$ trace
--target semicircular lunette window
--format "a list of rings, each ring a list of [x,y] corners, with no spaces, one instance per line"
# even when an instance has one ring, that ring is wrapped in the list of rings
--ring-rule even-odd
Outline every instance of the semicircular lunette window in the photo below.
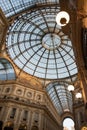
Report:
[[[15,73],[13,68],[10,62],[7,60],[3,58],[0,58],[0,80],[10,80],[15,79]]]
[[[34,10],[30,12],[24,14],[18,17],[15,21],[9,28],[7,36],[6,47],[7,45],[8,52],[10,56],[16,65],[22,70],[32,75],[40,78],[49,79],[57,79],[69,77],[76,74],[77,72],[77,67],[75,61],[75,57],[74,55],[71,41],[68,36],[63,33],[60,26],[57,25],[55,20],[57,12],[60,11],[59,7],[46,7],[44,8],[39,8],[38,10]]]

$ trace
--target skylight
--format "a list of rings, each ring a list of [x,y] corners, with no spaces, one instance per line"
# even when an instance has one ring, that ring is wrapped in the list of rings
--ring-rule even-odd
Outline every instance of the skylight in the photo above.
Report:
[[[8,51],[9,54],[11,58],[14,62],[19,68],[27,73],[40,78],[49,79],[60,79],[70,77],[76,74],[77,74],[77,68],[75,60],[74,51],[73,53],[72,43],[69,37],[63,33],[63,32],[60,26],[57,25],[55,20],[56,14],[60,11],[60,7],[56,7],[51,6],[53,7],[47,7],[35,9],[34,10],[24,14],[20,16],[15,19],[14,23],[10,26],[7,34],[7,39],[6,44]]]
[[[60,115],[65,112],[67,111],[68,112],[72,112],[72,102],[73,104],[72,98],[72,94],[68,91],[67,86],[68,88],[68,84],[64,82],[57,82],[53,83],[50,83],[46,88],[46,90],[49,96],[55,107]]]
[[[14,15],[20,12],[30,8],[36,6],[40,4],[40,5],[43,4],[48,4],[57,3],[58,5],[59,1],[60,0],[55,1],[57,0],[37,0],[39,1],[35,0],[0,0],[0,6],[2,10],[6,16],[7,17],[13,16]]]

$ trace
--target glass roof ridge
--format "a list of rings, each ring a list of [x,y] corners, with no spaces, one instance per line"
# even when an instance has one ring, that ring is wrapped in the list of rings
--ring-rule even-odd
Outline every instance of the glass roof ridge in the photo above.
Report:
[[[49,96],[55,107],[60,115],[64,113],[66,111],[72,112],[72,95],[68,90],[67,88],[69,84],[64,82],[60,82],[62,81],[58,82],[50,83],[46,88],[46,90]]]
[[[23,0],[0,0],[0,6],[6,17],[10,17],[17,14],[18,13],[25,10],[34,6],[43,5],[45,5],[55,3],[59,3],[59,1],[53,0],[48,0],[50,1],[46,0],[48,1],[44,0],[46,1],[40,0],[25,0],[27,1]]]

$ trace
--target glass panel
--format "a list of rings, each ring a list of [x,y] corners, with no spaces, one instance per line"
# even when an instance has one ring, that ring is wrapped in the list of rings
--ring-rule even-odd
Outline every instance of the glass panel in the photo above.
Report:
[[[8,80],[15,79],[15,73],[13,68],[9,61],[3,58],[0,58],[0,80]]]
[[[63,82],[58,82],[60,83],[57,82],[55,83],[49,84],[46,89],[47,92],[49,96],[57,110],[59,114],[61,114],[65,111],[67,111],[67,110],[72,112],[72,96],[70,92],[69,92],[67,88],[68,86],[69,85]]]

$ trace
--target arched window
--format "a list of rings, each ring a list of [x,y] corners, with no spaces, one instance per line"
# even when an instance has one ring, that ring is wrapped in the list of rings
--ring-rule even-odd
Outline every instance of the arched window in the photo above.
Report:
[[[12,108],[10,118],[14,118],[16,112],[16,108]]]
[[[74,124],[75,125],[73,120],[70,118],[65,118],[63,121],[63,130],[75,130]]]
[[[13,68],[11,64],[8,60],[4,58],[0,58],[0,80],[10,80],[15,79],[15,73]]]

